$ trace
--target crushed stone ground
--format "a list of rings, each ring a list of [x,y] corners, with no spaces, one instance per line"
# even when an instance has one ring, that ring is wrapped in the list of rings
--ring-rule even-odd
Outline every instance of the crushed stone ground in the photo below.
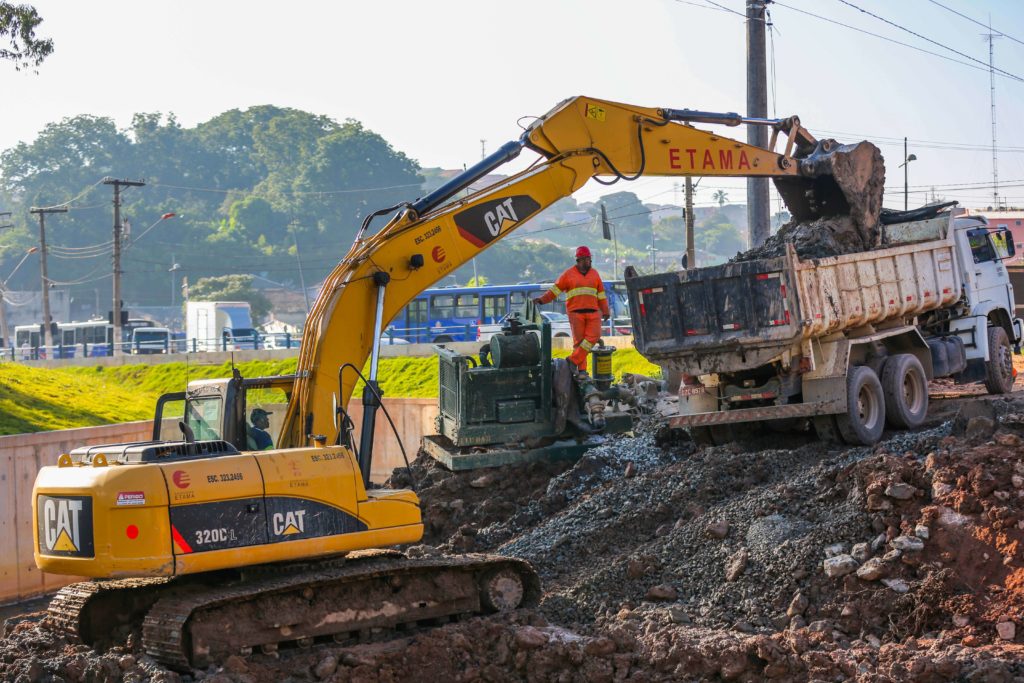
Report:
[[[829,447],[806,435],[762,434],[755,441],[700,448],[647,426],[592,450],[575,464],[534,465],[452,474],[421,454],[411,472],[425,503],[426,543],[410,549],[410,555],[484,550],[526,558],[536,566],[546,589],[539,608],[463,621],[379,643],[283,650],[275,657],[257,654],[184,675],[166,671],[140,653],[137,634],[120,634],[119,645],[102,652],[68,642],[46,629],[39,613],[11,619],[0,645],[0,681],[197,681],[251,683],[278,681],[842,681],[1024,681],[1024,396],[1001,399],[964,398],[957,405],[983,406],[964,413],[938,402],[928,427],[913,433],[894,432],[874,448]],[[825,561],[846,567],[831,577],[824,572]],[[867,568],[877,570],[869,579],[857,576]],[[396,484],[410,475],[396,470]]]

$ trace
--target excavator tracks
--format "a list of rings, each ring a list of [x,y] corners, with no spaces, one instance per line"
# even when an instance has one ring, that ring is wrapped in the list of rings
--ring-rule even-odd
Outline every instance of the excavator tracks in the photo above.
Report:
[[[540,581],[531,566],[523,560],[492,555],[470,555],[409,558],[396,551],[374,551],[346,557],[344,561],[308,562],[297,565],[270,565],[236,575],[236,579],[212,583],[202,577],[76,584],[61,591],[50,607],[51,614],[63,629],[78,634],[87,644],[101,640],[103,627],[116,627],[130,611],[142,625],[143,649],[161,664],[180,670],[205,667],[230,655],[257,651],[272,652],[283,646],[307,647],[318,641],[367,640],[412,626],[435,625],[457,617],[535,606],[540,598]],[[135,609],[119,609],[120,621],[97,617],[97,608],[123,603]],[[132,597],[133,581],[142,594]]]

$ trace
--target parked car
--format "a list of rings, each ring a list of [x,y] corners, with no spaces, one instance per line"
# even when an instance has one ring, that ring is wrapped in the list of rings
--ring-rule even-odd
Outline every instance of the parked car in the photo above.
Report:
[[[551,324],[552,337],[571,337],[571,332],[568,317],[565,313],[549,311],[541,311],[541,315]],[[491,324],[483,324],[478,326],[478,335],[477,340],[481,342],[489,341],[494,334],[500,332],[503,325],[509,316],[505,315],[499,323]]]
[[[262,334],[260,340],[260,347],[266,349],[275,349],[298,348],[301,344],[301,336],[282,332]]]

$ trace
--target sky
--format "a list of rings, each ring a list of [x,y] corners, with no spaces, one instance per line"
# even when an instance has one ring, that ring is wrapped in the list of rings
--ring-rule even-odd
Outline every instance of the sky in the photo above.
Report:
[[[54,39],[55,52],[33,73],[0,62],[0,92],[3,98],[0,150],[31,139],[48,123],[81,114],[108,116],[125,128],[135,112],[173,112],[184,126],[193,126],[226,110],[264,104],[297,108],[337,120],[356,119],[425,167],[462,168],[520,134],[519,122],[544,113],[569,96],[584,95],[645,106],[745,112],[746,31],[743,0],[520,0],[510,3],[487,0],[393,0],[389,2],[221,1],[38,0],[34,4],[44,20],[37,34]],[[1024,202],[1024,6],[1019,0],[783,0],[772,3],[769,49],[769,116],[798,115],[813,134],[846,142],[868,139],[881,146],[887,165],[886,206],[903,208],[903,137],[909,138],[910,207],[922,205],[932,193],[976,208],[993,203],[991,106],[987,30],[950,10],[994,27],[995,67],[1010,73],[995,78],[1000,194],[1009,205]],[[627,190],[652,203],[680,203],[676,180],[646,178],[608,188],[591,183],[576,195],[590,201],[610,191]],[[710,204],[713,190],[724,187],[730,203],[744,202],[745,182],[706,178],[698,185],[697,204]],[[745,130],[720,129],[720,133],[745,140]]]

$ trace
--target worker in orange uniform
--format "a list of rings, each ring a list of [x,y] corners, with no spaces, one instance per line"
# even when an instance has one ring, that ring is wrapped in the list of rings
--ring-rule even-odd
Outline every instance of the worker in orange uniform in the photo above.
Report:
[[[587,246],[579,246],[576,251],[576,265],[568,269],[559,277],[551,288],[541,296],[533,299],[535,304],[543,304],[551,302],[560,294],[565,294],[567,311],[573,339],[574,348],[569,360],[585,373],[588,354],[598,341],[601,333],[601,319],[607,320],[610,316],[609,308],[603,283],[599,274],[591,265],[591,252]]]

